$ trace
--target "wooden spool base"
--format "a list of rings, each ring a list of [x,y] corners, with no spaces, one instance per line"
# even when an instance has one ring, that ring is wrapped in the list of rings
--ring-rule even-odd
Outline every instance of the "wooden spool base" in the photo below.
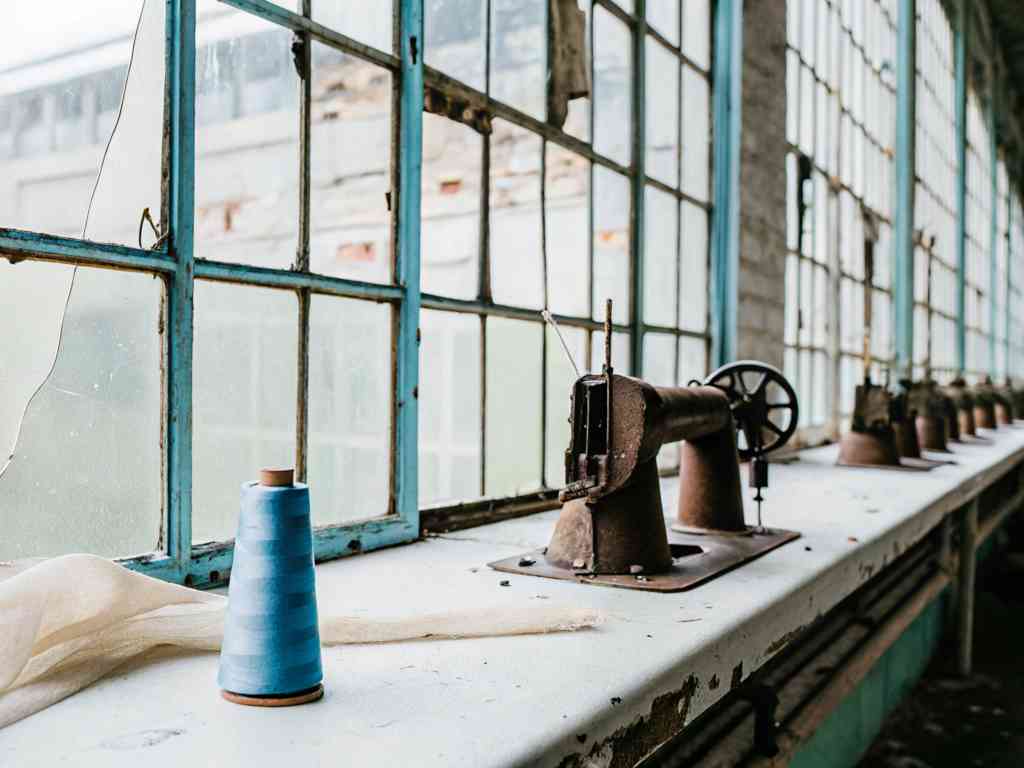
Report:
[[[221,690],[221,696],[227,701],[241,705],[263,707],[279,707],[294,706],[312,702],[321,699],[324,694],[324,688],[322,684],[318,684],[315,688],[287,696],[252,696]]]

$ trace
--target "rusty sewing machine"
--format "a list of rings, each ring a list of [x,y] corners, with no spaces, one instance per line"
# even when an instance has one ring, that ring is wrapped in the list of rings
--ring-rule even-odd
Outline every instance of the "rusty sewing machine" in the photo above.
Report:
[[[795,391],[777,369],[750,360],[725,366],[702,381],[683,387],[655,387],[645,381],[615,373],[610,359],[610,301],[605,334],[605,360],[602,373],[583,375],[573,384],[570,409],[571,443],[566,453],[566,486],[560,494],[561,512],[547,548],[489,564],[495,570],[650,591],[671,592],[685,590],[799,537],[796,532],[764,528],[760,520],[761,490],[768,485],[767,454],[785,444],[797,427],[798,409]],[[661,499],[657,455],[663,445],[678,442],[680,450],[679,506],[673,522],[666,523]],[[740,482],[739,458],[750,459],[750,486],[756,489],[758,526],[745,524]]]

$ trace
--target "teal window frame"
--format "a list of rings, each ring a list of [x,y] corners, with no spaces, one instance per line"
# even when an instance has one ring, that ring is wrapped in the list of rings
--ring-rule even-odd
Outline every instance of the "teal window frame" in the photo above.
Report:
[[[701,200],[649,176],[645,170],[644,78],[646,45],[660,45],[707,79],[716,116],[713,155],[717,159],[723,147],[738,158],[738,87],[733,89],[728,130],[718,125],[719,105],[713,85],[719,75],[738,85],[739,41],[722,62],[713,45],[707,70],[688,59],[682,49],[682,31],[676,44],[646,24],[645,0],[634,0],[630,8],[610,0],[585,0],[592,14],[598,6],[627,25],[633,40],[632,95],[634,110],[631,163],[626,167],[596,153],[592,146],[487,95],[455,82],[424,65],[424,0],[394,0],[394,53],[373,48],[314,21],[311,0],[299,0],[297,13],[268,0],[219,0],[294,34],[299,68],[308,74],[300,78],[299,151],[300,170],[298,247],[293,268],[275,269],[195,258],[197,0],[164,0],[166,32],[165,187],[164,204],[166,236],[151,250],[0,227],[0,256],[13,260],[39,260],[151,274],[162,280],[165,292],[163,349],[164,523],[161,551],[119,559],[127,567],[162,579],[204,588],[224,581],[230,573],[234,542],[194,543],[192,533],[193,392],[194,292],[196,279],[292,291],[298,296],[298,386],[295,454],[297,478],[305,478],[307,453],[309,316],[310,298],[315,295],[343,297],[389,304],[393,308],[392,479],[387,515],[367,520],[315,528],[315,557],[326,560],[414,540],[422,531],[418,489],[418,429],[419,325],[421,308],[538,321],[537,313],[484,301],[464,301],[420,294],[420,214],[424,84],[457,87],[478,101],[487,111],[628,177],[631,187],[630,234],[630,318],[614,329],[632,334],[630,368],[642,376],[645,333],[658,333],[703,340],[707,356],[714,333],[732,335],[723,344],[734,347],[735,337],[710,318],[703,332],[645,324],[643,320],[643,203],[645,188],[657,188],[704,210],[709,218],[708,231],[711,275],[715,273],[715,259],[736,261],[736,206],[714,221],[714,201],[735,199],[736,162],[729,173],[718,173],[716,161],[710,160],[708,199]],[[390,71],[395,86],[392,108],[397,127],[394,151],[397,233],[391,285],[317,275],[309,269],[310,52],[314,41]],[[741,2],[712,2],[708,36],[716,28],[727,30],[713,39],[729,41],[739,27]],[[564,324],[598,332],[602,325],[592,314],[587,317],[555,317]],[[722,226],[732,240],[724,247],[716,241]],[[709,314],[732,316],[712,301]],[[676,377],[703,372],[680,371],[676,345]]]

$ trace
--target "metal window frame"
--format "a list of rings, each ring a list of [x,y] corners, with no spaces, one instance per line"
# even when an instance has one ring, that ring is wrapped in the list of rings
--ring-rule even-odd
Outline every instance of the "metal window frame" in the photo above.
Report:
[[[312,295],[337,296],[391,304],[394,343],[391,498],[387,514],[376,518],[315,528],[315,557],[324,560],[417,539],[422,527],[418,499],[418,353],[420,308],[488,316],[541,322],[535,311],[492,302],[485,282],[482,298],[469,301],[420,294],[420,214],[424,83],[459,92],[469,103],[541,137],[542,163],[549,141],[626,176],[631,184],[631,313],[629,322],[613,329],[632,334],[633,371],[641,375],[644,334],[657,333],[703,340],[706,351],[712,335],[723,332],[707,321],[703,332],[646,324],[642,315],[643,194],[647,185],[668,192],[712,216],[724,182],[715,171],[721,138],[716,115],[713,151],[709,153],[709,200],[700,200],[677,188],[648,177],[644,167],[645,147],[644,114],[645,47],[649,35],[711,84],[725,70],[734,86],[731,98],[738,106],[738,40],[724,70],[719,64],[718,44],[711,45],[711,68],[704,70],[683,53],[683,13],[679,14],[679,46],[647,27],[644,0],[636,0],[632,15],[610,0],[590,0],[591,20],[596,6],[627,24],[634,43],[632,82],[635,113],[632,162],[626,167],[598,153],[587,143],[424,65],[424,0],[395,0],[395,53],[382,52],[314,21],[311,0],[301,0],[298,13],[266,0],[219,0],[294,33],[306,76],[300,77],[299,140],[300,183],[298,248],[293,269],[276,269],[195,258],[196,82],[197,0],[164,0],[166,33],[165,163],[164,210],[168,238],[153,251],[12,229],[0,229],[0,254],[14,261],[30,259],[151,273],[164,279],[166,338],[163,359],[164,516],[165,550],[121,559],[125,566],[167,580],[201,587],[223,581],[230,572],[234,541],[198,544],[192,542],[192,521],[194,285],[197,279],[291,291],[298,297],[297,334],[296,471],[300,480],[307,474],[309,311]],[[389,71],[394,79],[392,170],[398,204],[393,283],[385,285],[313,274],[309,269],[310,53],[314,40]],[[592,311],[588,317],[556,316],[558,323],[588,330],[588,339],[603,327]],[[730,24],[738,29],[740,0],[719,0],[713,5],[709,33],[720,23],[719,5],[731,6]],[[734,165],[738,162],[738,113],[733,112],[730,138]],[[717,225],[728,217],[717,217],[708,224],[709,252],[717,254]],[[542,388],[547,386],[547,357],[542,346]],[[504,501],[506,510],[523,503],[524,498]],[[711,87],[711,103],[718,108],[715,89]],[[485,498],[471,503],[494,507]],[[675,369],[680,376],[677,341]],[[508,513],[495,507],[494,517]]]
[[[859,136],[858,140],[882,154],[891,154],[862,118],[857,117],[851,105],[855,93],[844,92],[842,63],[836,54],[834,78],[838,85],[833,86],[822,72],[819,48],[820,8],[840,14],[836,30],[856,59],[853,65],[876,79],[877,88],[892,95],[896,108],[900,97],[900,82],[888,83],[882,77],[882,70],[871,63],[865,43],[857,39],[854,29],[844,22],[839,4],[833,0],[824,0],[814,5],[812,41],[815,51],[808,53],[787,35],[786,52],[797,65],[797,141],[787,141],[787,156],[806,157],[811,167],[811,179],[824,178],[828,189],[826,203],[831,209],[826,215],[827,224],[821,236],[826,239],[825,260],[820,262],[814,253],[804,254],[799,235],[796,247],[786,249],[787,259],[795,261],[798,270],[796,297],[787,295],[786,312],[801,310],[803,285],[802,272],[808,262],[812,271],[823,270],[826,281],[826,299],[831,298],[831,312],[826,318],[825,338],[819,343],[801,341],[800,324],[795,341],[783,344],[787,355],[796,355],[797,372],[789,371],[800,390],[813,396],[816,391],[815,359],[825,357],[825,420],[820,422],[805,422],[796,435],[802,444],[816,444],[825,438],[837,438],[842,420],[850,415],[842,406],[843,363],[862,360],[861,355],[842,347],[840,302],[843,282],[850,283],[853,290],[863,286],[865,280],[844,267],[839,256],[839,195],[845,194],[862,209],[866,209],[879,222],[890,228],[896,242],[896,216],[885,215],[868,202],[868,168],[865,154],[858,172],[861,179],[861,192],[838,175],[844,167],[847,148],[835,138],[831,161],[836,169],[835,173],[823,165],[818,155],[818,111],[827,107],[812,107],[813,157],[805,152],[800,131],[803,70],[809,72],[813,90],[824,89],[826,94],[839,94],[838,121],[845,121]],[[900,42],[902,17],[893,18],[881,1],[873,3],[879,18],[891,27],[895,44]],[[887,296],[893,306],[897,295],[896,260],[892,258],[893,281],[887,286],[874,283],[872,296]],[[802,355],[810,355],[810,381],[805,383],[800,380]],[[867,3],[859,5],[861,34],[867,37]],[[872,357],[876,364],[887,366],[894,364],[894,358],[876,354]],[[859,91],[862,113],[866,113],[867,87]],[[805,35],[802,17],[798,26],[800,39]],[[897,329],[893,323],[889,332],[895,343]],[[813,409],[806,403],[802,411],[809,416]],[[893,180],[900,169],[893,162]],[[813,324],[813,319],[802,318],[803,325]],[[890,205],[895,208],[896,202],[893,196]]]

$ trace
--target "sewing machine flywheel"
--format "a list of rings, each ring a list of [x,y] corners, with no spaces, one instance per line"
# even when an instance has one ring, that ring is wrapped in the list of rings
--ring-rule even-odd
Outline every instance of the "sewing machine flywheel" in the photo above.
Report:
[[[799,414],[797,396],[792,386],[780,371],[774,367],[761,362],[746,360],[725,365],[710,374],[702,383],[721,389],[728,397],[737,432],[739,457],[745,461],[767,454],[785,445],[797,429]]]

